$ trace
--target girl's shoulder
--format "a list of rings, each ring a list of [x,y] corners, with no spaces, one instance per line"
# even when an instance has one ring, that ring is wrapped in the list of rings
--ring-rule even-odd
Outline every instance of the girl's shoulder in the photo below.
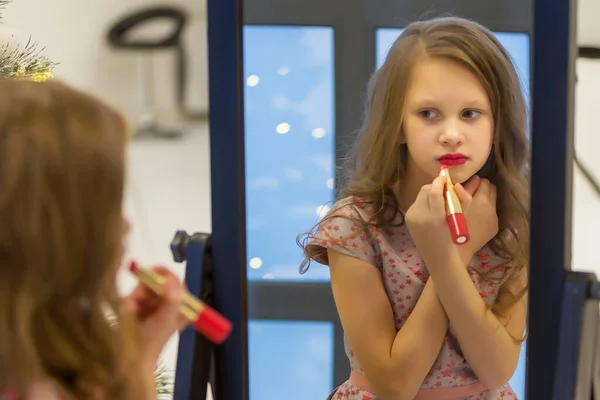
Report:
[[[356,215],[361,214],[368,213],[372,211],[372,206],[369,202],[357,197],[353,196],[349,196],[347,197],[341,198],[335,201],[331,207],[328,215],[334,216],[343,215]]]
[[[361,199],[354,197],[346,197],[336,201],[328,210],[319,223],[320,228],[319,230],[323,232],[324,236],[341,239],[345,237],[358,235],[360,231],[369,230],[368,226],[372,215],[372,209],[371,205]]]
[[[315,233],[311,236],[306,248],[310,258],[322,264],[328,265],[327,250],[333,250],[362,260],[372,264],[376,264],[375,256],[376,250],[373,233],[377,229],[370,222],[372,218],[372,208],[369,203],[355,197],[346,197],[336,201],[321,220]]]
[[[348,196],[337,200],[329,209],[325,219],[328,217],[347,217],[359,219],[369,223],[373,223],[376,213],[386,221],[389,220],[390,226],[395,225],[399,217],[402,220],[403,213],[395,209],[388,205],[379,206],[375,206],[371,200],[361,198],[354,196]],[[386,224],[372,224],[379,226],[383,226]]]

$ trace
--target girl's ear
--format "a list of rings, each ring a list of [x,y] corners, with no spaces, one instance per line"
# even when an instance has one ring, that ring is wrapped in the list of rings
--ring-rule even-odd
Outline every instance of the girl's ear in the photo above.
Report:
[[[407,142],[406,143],[406,138],[403,130],[400,131],[399,143],[402,144],[406,144]]]

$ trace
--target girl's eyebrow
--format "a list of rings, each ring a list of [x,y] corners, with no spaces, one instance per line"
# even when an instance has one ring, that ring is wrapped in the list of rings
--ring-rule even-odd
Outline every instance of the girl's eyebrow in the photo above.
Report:
[[[488,102],[483,100],[472,100],[465,102],[464,105],[467,108],[487,108],[488,106]]]
[[[413,106],[428,107],[433,107],[438,106],[441,102],[441,100],[430,97],[424,97],[411,100],[406,103]],[[459,105],[464,108],[487,108],[488,104],[485,100],[475,99],[475,100],[472,99],[462,102],[459,100],[453,101],[452,104],[454,106]]]

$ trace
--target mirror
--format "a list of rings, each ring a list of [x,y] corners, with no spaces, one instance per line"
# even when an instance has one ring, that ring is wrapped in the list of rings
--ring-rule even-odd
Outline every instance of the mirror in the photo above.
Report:
[[[294,242],[296,235],[305,232],[331,211],[339,197],[337,190],[343,189],[343,161],[362,124],[366,85],[373,72],[381,68],[391,46],[409,21],[435,16],[451,10],[424,4],[417,9],[387,2],[374,4],[357,1],[334,5],[315,2],[274,7],[259,0],[245,1],[244,53],[245,145],[248,282],[250,399],[273,399],[283,392],[292,392],[299,398],[324,398],[337,386],[342,385],[337,395],[348,396],[346,390],[364,393],[347,383],[350,372],[348,357],[356,363],[348,337],[344,338],[344,333],[331,293],[329,269],[315,262],[306,274],[297,274],[302,258]],[[500,17],[484,6],[475,11],[466,5],[453,4],[453,14],[475,19],[487,25],[512,58],[527,99],[530,85],[531,28],[529,18],[531,3],[515,2],[511,11]],[[510,383],[517,398],[525,398],[525,344]],[[350,11],[343,24],[334,18],[331,9],[341,6]]]

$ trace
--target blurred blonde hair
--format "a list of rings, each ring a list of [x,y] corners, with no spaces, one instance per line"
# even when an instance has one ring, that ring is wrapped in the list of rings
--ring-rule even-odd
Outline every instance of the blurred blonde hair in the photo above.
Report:
[[[9,387],[23,393],[35,382],[51,379],[64,394],[77,398],[140,399],[143,386],[136,375],[137,334],[134,322],[121,314],[115,279],[123,225],[122,210],[125,170],[125,147],[127,128],[121,115],[95,98],[55,81],[40,83],[2,79],[0,86],[0,392]],[[107,312],[115,314],[116,324],[107,319]]]

